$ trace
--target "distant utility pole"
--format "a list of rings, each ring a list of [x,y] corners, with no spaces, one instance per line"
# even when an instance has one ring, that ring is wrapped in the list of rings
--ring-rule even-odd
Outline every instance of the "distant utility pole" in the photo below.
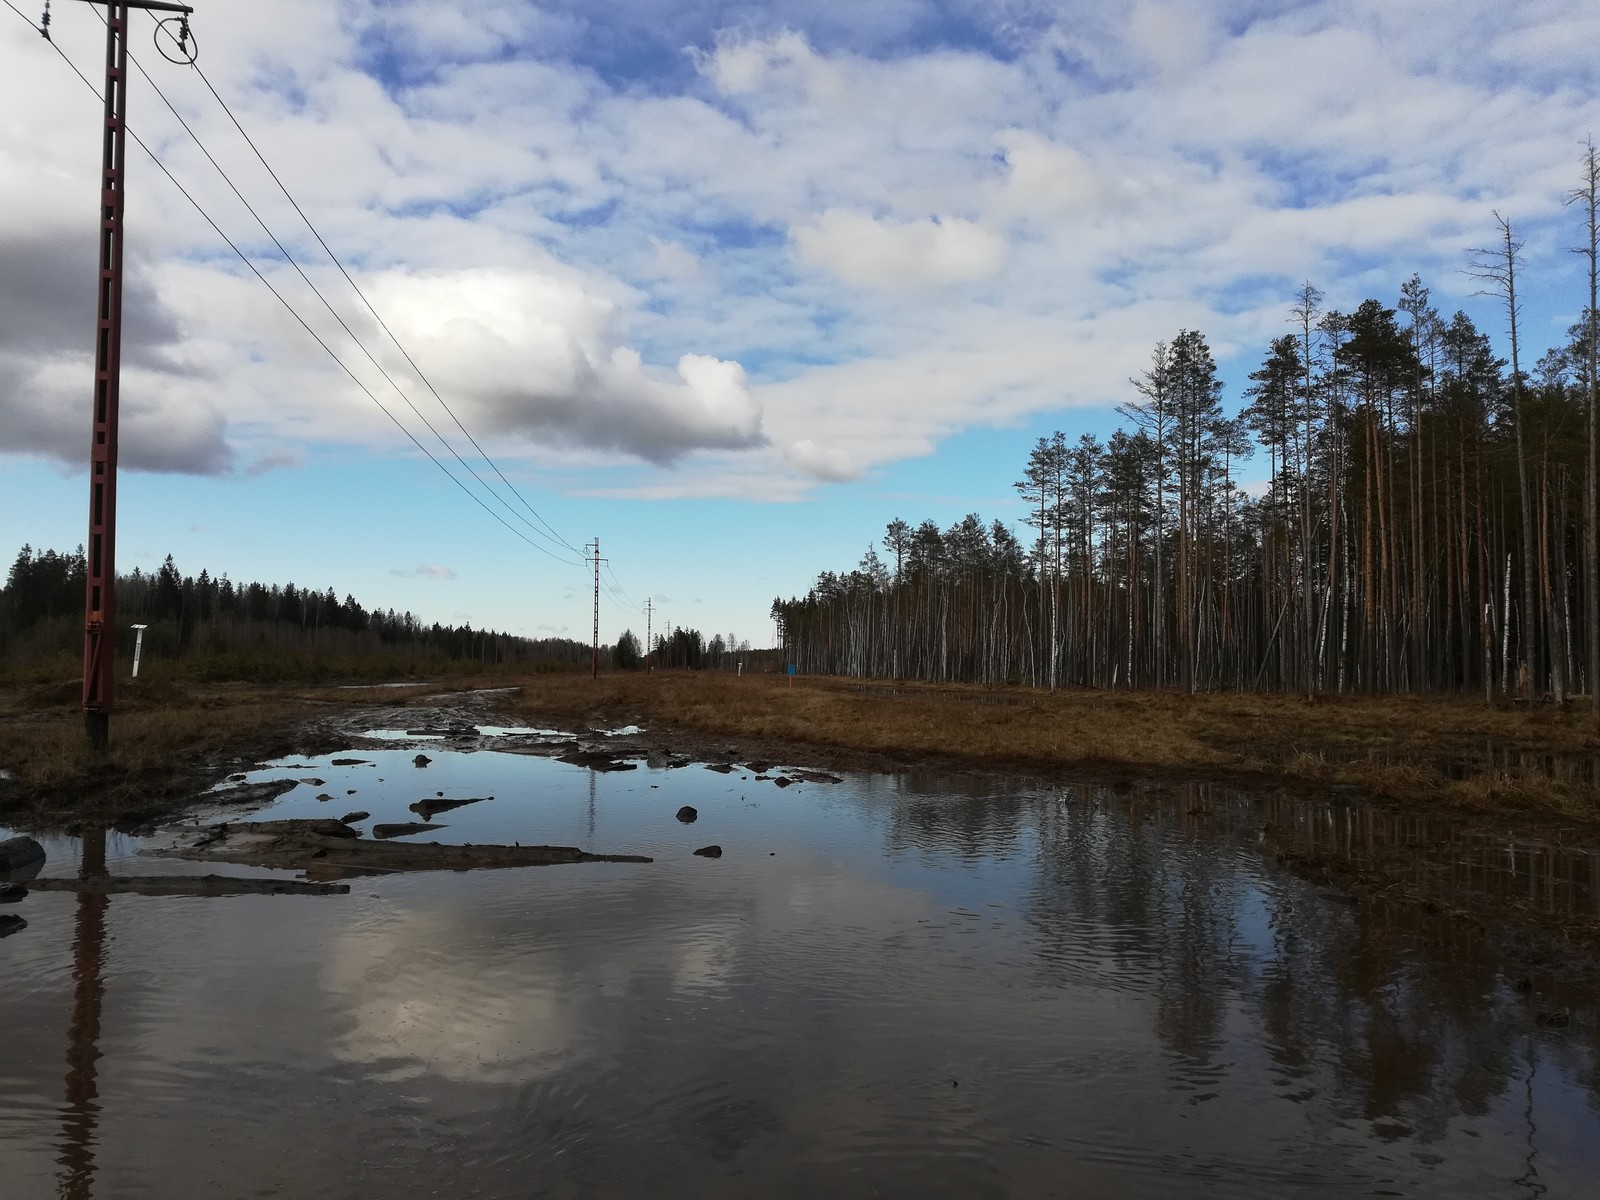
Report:
[[[82,696],[87,736],[94,751],[105,752],[109,739],[109,719],[113,704],[113,659],[114,655],[116,492],[122,317],[125,166],[127,35],[130,8],[181,13],[179,45],[182,58],[192,61],[187,18],[193,8],[160,0],[87,0],[107,7],[106,69],[94,389],[90,473],[90,501],[85,608],[85,641]]]
[[[646,605],[647,627],[647,635],[645,653],[645,662],[647,674],[651,672],[652,633],[653,607],[652,599],[647,597]]]
[[[593,622],[593,642],[592,677],[598,680],[599,656],[599,584],[601,563],[609,561],[599,556],[599,542],[597,537],[585,548],[593,550],[594,579]]]

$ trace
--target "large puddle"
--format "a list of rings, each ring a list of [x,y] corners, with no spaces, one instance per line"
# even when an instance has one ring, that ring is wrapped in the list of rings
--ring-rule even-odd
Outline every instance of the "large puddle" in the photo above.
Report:
[[[870,776],[790,786],[695,766],[598,773],[528,754],[458,751],[421,737],[276,766],[249,779],[306,778],[262,813],[275,818],[369,812],[373,822],[414,820],[419,799],[495,797],[439,815],[429,841],[552,843],[653,856],[656,861],[354,878],[347,897],[105,898],[39,891],[6,908],[29,925],[0,943],[0,1193],[9,1197],[836,1196],[1589,1196],[1600,1173],[1600,1072],[1593,998],[1506,976],[1468,920],[1360,903],[1274,867],[1272,846],[1351,855],[1438,836],[1350,810],[1251,797],[1220,789],[1060,790],[1013,781]],[[1600,876],[1586,857],[1471,844],[1454,857],[1467,882],[1419,867],[1418,887],[1530,889],[1530,904],[1594,912]],[[113,834],[103,844],[112,874],[264,872],[138,856],[139,841]],[[47,875],[75,875],[98,840],[51,839]],[[509,745],[541,741],[538,730],[497,730]],[[708,842],[724,847],[719,861],[692,856]]]

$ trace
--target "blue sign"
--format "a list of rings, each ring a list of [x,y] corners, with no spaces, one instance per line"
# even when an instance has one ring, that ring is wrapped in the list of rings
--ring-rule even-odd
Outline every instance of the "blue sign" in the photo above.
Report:
[[[790,663],[786,665],[786,674],[792,676],[797,675],[797,669],[796,664]]]

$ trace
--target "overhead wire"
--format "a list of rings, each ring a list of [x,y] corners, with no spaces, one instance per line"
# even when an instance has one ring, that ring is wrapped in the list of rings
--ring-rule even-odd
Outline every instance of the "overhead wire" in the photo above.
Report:
[[[544,529],[534,527],[507,505],[503,497],[472,467],[426,417],[350,327],[234,183],[176,107],[129,50],[128,57],[244,207],[354,343],[425,426],[486,492],[538,535],[580,556],[580,563],[564,558],[530,539],[491,508],[416,437],[338,355],[184,187],[149,146],[130,127],[125,130],[230,249],[353,382],[413,444],[469,497],[515,536],[548,557],[568,565],[580,565],[583,552],[569,543],[528,501],[492,459],[426,375],[347,270],[198,64],[189,62],[328,257],[418,377],[502,483]],[[630,598],[608,563],[604,567],[612,582],[595,581],[610,603],[624,614],[644,614],[645,610]],[[37,26],[9,0],[0,0],[31,27],[43,33],[58,55],[98,99],[104,97],[41,26]],[[160,18],[151,16],[160,32]]]
[[[191,66],[316,240],[352,289],[422,382],[483,459],[517,499],[554,539],[575,553],[582,553],[547,522],[511,482],[463,423],[374,306],[293,196],[223,97],[218,92],[196,60],[190,62]],[[152,19],[160,22],[152,11]]]
[[[356,347],[372,364],[434,437],[481,486],[492,497],[517,519],[523,522],[535,535],[560,545],[560,539],[537,528],[511,506],[462,456],[417,407],[405,391],[356,334],[236,185],[194,130],[130,50],[127,57],[183,128],[190,138],[289,264],[312,291]],[[569,562],[564,558],[540,547],[543,552],[558,561]]]
[[[606,572],[610,575],[612,583],[616,589],[632,608],[636,609],[641,612],[643,611],[642,607],[632,600],[617,578],[608,563],[606,566]]]
[[[221,239],[367,397],[387,416],[406,437],[470,498],[517,537],[541,552],[554,557],[549,550],[530,539],[491,508],[420,441],[350,368],[247,256],[223,231],[194,197],[176,178],[157,155],[130,126],[124,124],[124,130]],[[103,102],[104,95],[83,73],[52,38],[47,38],[48,43],[86,87]],[[36,31],[39,27],[9,0],[0,1]]]

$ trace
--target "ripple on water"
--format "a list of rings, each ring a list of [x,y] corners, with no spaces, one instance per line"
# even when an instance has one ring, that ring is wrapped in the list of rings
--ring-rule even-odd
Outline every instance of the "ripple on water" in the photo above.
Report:
[[[1063,793],[1004,781],[852,776],[839,786],[787,788],[710,773],[650,769],[605,776],[540,757],[431,748],[425,770],[406,748],[372,747],[358,766],[297,759],[323,786],[300,785],[271,806],[272,815],[327,815],[317,793],[355,787],[374,820],[404,819],[408,804],[435,795],[497,797],[446,814],[452,841],[546,841],[655,854],[656,862],[360,879],[346,898],[112,899],[102,913],[66,893],[34,894],[21,905],[30,927],[0,943],[0,1151],[22,1196],[72,1187],[139,1199],[185,1194],[197,1178],[218,1195],[555,1195],[1230,1195],[1513,1195],[1532,1153],[1549,1194],[1584,1194],[1600,1164],[1593,1006],[1577,998],[1567,1028],[1520,1038],[1543,999],[1513,993],[1492,961],[1395,914],[1326,902],[1315,887],[1276,870],[1256,845],[1262,818],[1301,837],[1282,802],[1211,789]],[[137,840],[111,840],[106,861],[116,873],[218,868],[136,858]],[[1506,872],[1551,872],[1576,888],[1580,876],[1532,854],[1495,859]],[[1357,848],[1373,831],[1319,819],[1302,831]],[[77,842],[52,840],[50,872],[77,870]],[[712,863],[689,852],[715,840],[727,853]],[[701,810],[692,829],[673,818],[684,802]]]

